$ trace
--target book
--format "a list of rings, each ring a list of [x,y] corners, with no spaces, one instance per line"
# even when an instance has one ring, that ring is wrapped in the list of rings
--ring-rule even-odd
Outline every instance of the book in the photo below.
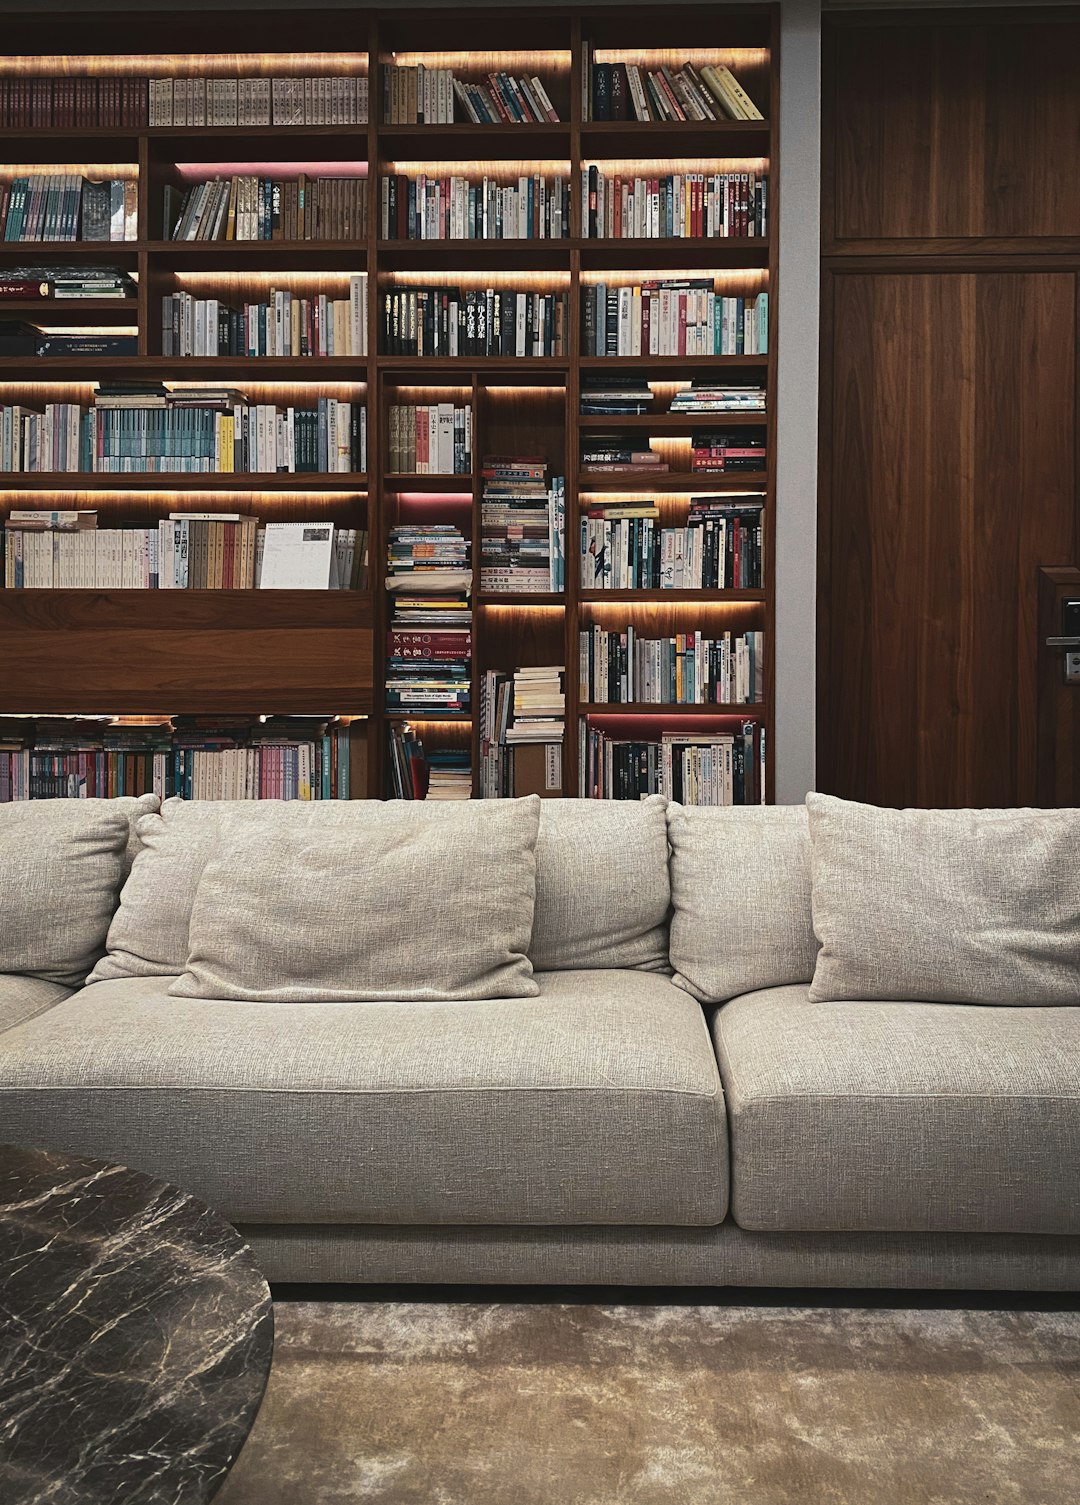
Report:
[[[384,175],[380,185],[380,232],[382,239],[427,240],[560,239],[569,235],[570,183],[563,175],[532,174],[505,178],[492,171],[479,177],[390,174]]]
[[[453,69],[383,64],[383,120],[385,124],[426,125],[445,125],[454,123],[456,110],[458,119],[472,124],[546,124],[559,119],[546,87],[538,77],[498,71],[489,72],[483,79],[469,80],[458,76]]]
[[[230,355],[248,357],[366,356],[367,352],[367,273],[350,274],[347,297],[336,299],[322,293],[309,298],[289,289],[270,289],[267,299],[235,306],[217,298],[197,298],[183,290],[161,297],[162,354],[168,356],[207,356]]]
[[[261,569],[258,583],[259,589],[329,589],[334,533],[334,524],[305,522],[276,522],[266,524]]]

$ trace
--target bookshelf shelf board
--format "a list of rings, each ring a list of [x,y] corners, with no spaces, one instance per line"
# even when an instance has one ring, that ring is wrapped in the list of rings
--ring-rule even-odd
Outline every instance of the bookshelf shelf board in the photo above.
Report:
[[[384,472],[382,479],[385,488],[392,491],[431,492],[441,492],[471,494],[474,482],[472,474],[422,474],[406,472]]]
[[[471,713],[460,714],[445,710],[434,709],[430,711],[408,711],[386,710],[385,715],[387,720],[405,722],[425,721],[452,722],[468,726],[472,721]]]
[[[763,603],[767,598],[765,591],[760,589],[699,590],[695,589],[635,590],[617,590],[581,591],[578,598],[582,604],[605,604],[613,602],[650,605],[685,602],[704,605],[730,603]]]
[[[763,354],[747,356],[705,356],[655,355],[633,356],[582,356],[578,362],[582,368],[591,371],[606,371],[618,375],[621,368],[649,370],[658,378],[663,377],[681,378],[696,372],[721,372],[725,370],[742,368],[764,370],[769,364],[769,355]]]
[[[138,299],[58,299],[50,297],[42,299],[22,299],[0,300],[0,318],[9,313],[38,314],[38,321],[53,324],[60,322],[76,322],[80,316],[93,314],[98,321],[105,315],[125,316],[123,322],[134,322],[138,312]]]
[[[72,472],[34,473],[0,472],[0,492],[34,491],[64,493],[76,491],[221,491],[344,491],[367,491],[368,482],[367,473],[332,474],[275,472],[127,473],[119,474]]]
[[[567,597],[561,592],[481,592],[475,598],[476,604],[481,607],[502,606],[510,607],[547,606],[565,606]]]
[[[492,356],[418,357],[383,355],[376,358],[376,365],[383,370],[397,370],[409,373],[414,380],[419,373],[454,372],[464,376],[471,372],[519,372],[525,377],[529,371],[568,372],[571,363],[567,357],[498,357]]]
[[[146,248],[153,271],[164,271],[165,266],[176,266],[177,271],[232,271],[287,272],[291,271],[362,272],[367,270],[367,244],[363,241],[149,241]]]
[[[324,382],[331,376],[344,381],[361,382],[366,379],[366,357],[245,357],[86,356],[46,358],[32,367],[34,382],[46,382],[50,374],[93,380],[100,375],[152,376],[161,380],[182,380],[197,377],[211,384],[214,377],[246,377],[254,381],[286,378],[298,381],[306,377],[313,382]],[[0,358],[0,380],[27,380],[27,358]]]
[[[572,243],[569,239],[530,239],[394,240],[378,242],[379,269],[400,270],[483,270],[488,268],[536,270],[569,268]]]
[[[25,262],[31,264],[58,263],[63,265],[104,263],[110,266],[119,266],[126,270],[135,269],[139,252],[146,249],[146,243],[138,240],[119,241],[0,241],[0,266]],[[52,303],[54,299],[45,299],[43,303]],[[63,302],[75,300],[55,300]]]
[[[591,717],[602,716],[657,716],[706,715],[711,720],[718,716],[745,717],[761,721],[765,720],[765,706],[753,703],[705,704],[700,703],[678,704],[628,703],[579,703],[579,714]]]
[[[644,265],[652,270],[667,268],[700,268],[704,270],[763,269],[768,266],[769,250],[767,238],[722,237],[713,239],[664,237],[660,238],[589,238],[572,243],[580,253],[582,268],[591,272],[608,270],[619,271]]]
[[[767,476],[765,472],[746,472],[735,475],[668,472],[654,477],[646,474],[625,475],[591,474],[581,471],[579,478],[579,493],[627,492],[694,493],[706,490],[711,491],[744,490],[749,487],[758,489],[766,484]]]
[[[578,419],[578,428],[583,431],[622,429],[639,429],[659,433],[669,432],[682,433],[705,428],[766,426],[769,419],[765,411],[751,413],[733,412],[686,414],[665,412],[654,414],[619,416],[615,415],[581,415]]]
[[[463,123],[448,125],[404,125],[378,124],[377,131],[381,157],[391,160],[443,161],[454,160],[543,160],[546,156],[559,161],[570,155],[572,131],[569,123],[486,125]]]
[[[755,158],[768,156],[770,149],[770,126],[768,121],[671,122],[621,121],[585,121],[580,125],[582,156],[590,160],[607,156],[645,158],[655,156],[677,161],[679,157],[700,157],[731,158],[742,156]]]

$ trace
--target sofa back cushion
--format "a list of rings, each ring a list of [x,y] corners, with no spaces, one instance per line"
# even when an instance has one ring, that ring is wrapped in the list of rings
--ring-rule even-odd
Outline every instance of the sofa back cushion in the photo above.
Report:
[[[812,925],[809,833],[804,806],[690,807],[673,802],[667,810],[671,853],[672,913],[670,951],[675,983],[703,1002],[720,1002],[757,989],[809,981],[813,974],[817,948]]]
[[[441,1001],[538,996],[528,956],[535,896],[535,857],[540,801],[535,795],[523,799],[477,803],[357,802],[231,807],[220,816],[218,845],[201,872],[191,914],[190,949],[185,970],[169,989],[174,996],[260,1002]]]
[[[130,855],[135,818],[158,807],[156,795],[135,799],[52,799],[0,804],[0,973],[20,974],[70,986],[81,985],[102,952]]]
[[[665,798],[653,795],[639,802],[558,799],[542,801],[537,849],[537,896],[530,956],[537,971],[576,970],[612,968],[667,971],[670,892]]]
[[[537,970],[620,968],[663,972],[668,966],[667,922],[670,904],[665,799],[655,796],[637,803],[572,800],[542,800],[536,851],[536,897],[530,959]],[[139,822],[140,854],[123,891],[108,937],[108,951],[95,968],[91,982],[130,976],[166,976],[183,972],[187,959],[192,905],[202,870],[221,844],[221,820],[232,808],[280,810],[283,802],[210,802],[169,799],[159,815]]]
[[[807,799],[812,857],[814,927],[821,945],[810,993],[811,1001],[904,1000],[1043,1006],[1080,1003],[1080,809],[961,809],[957,810],[883,809],[812,793]]]

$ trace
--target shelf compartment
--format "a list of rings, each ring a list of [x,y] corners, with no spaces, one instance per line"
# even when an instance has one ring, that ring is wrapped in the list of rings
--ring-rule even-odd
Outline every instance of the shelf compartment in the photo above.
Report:
[[[133,714],[217,712],[318,714],[345,705],[356,714],[368,713],[373,703],[373,612],[369,592],[0,590],[0,638],[19,642],[18,654],[4,655],[0,667],[0,704],[27,713],[67,712]]]

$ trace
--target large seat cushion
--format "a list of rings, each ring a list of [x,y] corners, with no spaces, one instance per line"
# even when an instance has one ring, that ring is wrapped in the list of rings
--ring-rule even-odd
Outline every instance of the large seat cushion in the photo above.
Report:
[[[107,932],[131,857],[133,819],[158,807],[155,795],[134,799],[47,799],[0,804],[0,973],[22,974],[73,987],[82,983],[104,949]]]
[[[435,1001],[536,996],[537,990],[528,956],[535,896],[535,848],[541,800],[534,795],[520,799],[451,803],[403,801],[281,805],[268,821],[256,804],[236,804],[221,816],[219,844],[203,869],[192,909],[188,965],[169,991],[190,998],[270,1002]]]
[[[233,1221],[416,1224],[717,1224],[726,1215],[728,1158],[723,1100],[708,1028],[699,1006],[662,977],[628,971],[539,973],[539,998],[493,1002],[306,1004],[226,1003],[170,997],[166,980],[129,979],[98,984],[8,1034],[0,1056],[0,1141],[36,1143],[119,1161],[165,1177],[203,1197]]]
[[[71,989],[64,985],[39,978],[19,975],[0,974],[0,1035],[60,1002],[71,994]]]
[[[668,968],[668,917],[670,897],[665,799],[655,796],[634,803],[567,800],[542,800],[536,848],[536,893],[529,958],[536,970],[615,968],[664,971]],[[194,802],[166,800],[160,815],[139,822],[140,855],[125,886],[108,938],[108,952],[95,967],[91,982],[127,976],[171,976],[184,971],[190,949],[190,922],[196,889],[207,862],[221,847],[220,825],[232,808],[255,809],[254,819],[279,820],[284,802]],[[312,804],[292,807],[309,812],[335,807]],[[367,802],[349,802],[354,809]]]
[[[1080,809],[961,809],[955,810],[885,809],[811,793],[807,798],[811,844],[814,928],[821,943],[810,994],[817,1001],[892,999],[1036,1006],[1080,1004]]]
[[[818,950],[812,923],[809,831],[805,806],[691,807],[672,802],[668,810],[672,896],[670,955],[676,984],[703,1002],[719,1002],[752,990],[811,980]]]
[[[736,998],[715,1012],[713,1029],[729,1113],[732,1154],[732,1213],[742,1228],[766,1231],[867,1231],[1079,1234],[1080,1215],[1080,1010],[987,1007],[901,1002],[812,1003],[806,987],[790,986]]]

